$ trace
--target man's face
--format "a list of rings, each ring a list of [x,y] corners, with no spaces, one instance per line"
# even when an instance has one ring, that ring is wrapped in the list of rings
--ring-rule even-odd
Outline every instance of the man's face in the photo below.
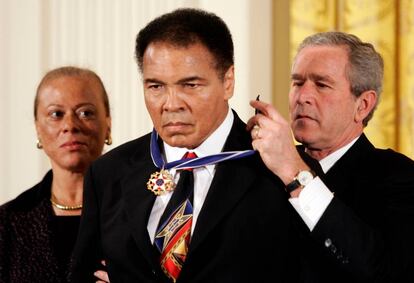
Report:
[[[234,70],[231,66],[222,79],[215,67],[215,62],[213,56],[202,44],[196,43],[186,47],[179,47],[163,42],[153,42],[147,48],[143,57],[143,77],[145,102],[155,128],[165,143],[175,147],[196,148],[219,126],[226,116],[228,111],[228,99],[233,95],[234,79]]]
[[[300,51],[293,65],[291,78],[291,88],[289,96],[289,101],[291,124],[295,138],[311,149],[324,150],[335,150],[347,143],[363,131],[363,127],[361,121],[356,121],[355,117],[357,110],[357,98],[350,92],[350,83],[347,76],[348,64],[348,56],[345,47],[333,46],[308,46]]]

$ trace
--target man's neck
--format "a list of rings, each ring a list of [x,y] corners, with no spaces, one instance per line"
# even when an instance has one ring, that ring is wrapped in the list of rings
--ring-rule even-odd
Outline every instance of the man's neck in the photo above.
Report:
[[[325,173],[340,159],[342,158],[358,139],[360,137],[356,138],[346,145],[342,147],[331,153],[319,161],[320,164],[322,168]]]
[[[349,144],[354,142],[362,133],[359,133],[361,134],[349,138],[346,141],[334,146],[326,147],[322,149],[318,148],[314,148],[305,145],[305,152],[311,156],[313,158],[319,161],[342,149],[343,148],[348,146]]]

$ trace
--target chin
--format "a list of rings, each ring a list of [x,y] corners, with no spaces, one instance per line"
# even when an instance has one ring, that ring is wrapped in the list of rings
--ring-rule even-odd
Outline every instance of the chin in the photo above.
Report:
[[[186,148],[191,148],[188,143],[188,142],[181,140],[177,140],[171,139],[173,140],[164,140],[164,142],[165,142],[169,145],[173,147]]]
[[[76,173],[81,173],[85,172],[92,162],[91,160],[79,159],[71,159],[73,160],[69,160],[64,164],[64,168],[69,171]]]
[[[294,133],[294,137],[297,142],[304,144],[306,144],[306,142],[308,139],[307,135],[303,131],[297,130],[295,128]]]
[[[317,139],[315,135],[298,134],[297,136],[295,133],[295,140],[300,143],[306,147],[308,147],[313,144],[314,144],[316,139]]]
[[[173,147],[185,148],[190,149],[197,147],[198,146],[194,146],[194,144],[189,137],[184,136],[180,135],[182,136],[175,136],[170,138],[164,139],[162,140],[165,142],[169,145]]]

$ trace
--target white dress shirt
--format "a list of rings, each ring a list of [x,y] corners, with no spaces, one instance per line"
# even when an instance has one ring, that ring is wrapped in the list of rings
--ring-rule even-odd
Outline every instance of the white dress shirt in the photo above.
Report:
[[[198,147],[191,150],[184,148],[171,147],[164,142],[164,158],[168,164],[170,162],[181,159],[187,151],[193,151],[198,157],[202,157],[222,152],[226,140],[232,127],[234,116],[230,108],[229,109],[226,118],[218,128]],[[215,173],[215,165],[210,165],[193,169],[194,179],[193,214],[192,226],[191,233],[193,233],[197,219],[206,197]],[[154,241],[155,235],[158,224],[161,217],[172,195],[172,191],[161,196],[157,196],[150,215],[147,228],[152,244]],[[174,177],[175,184],[177,183],[179,178],[180,173],[174,169],[168,170]]]
[[[330,203],[334,196],[333,194],[322,181],[319,177],[316,177],[307,185],[303,189],[297,198],[290,198],[289,201],[304,221],[311,231],[312,231]],[[330,154],[321,160],[319,162],[325,174],[342,156],[343,156],[356,141],[360,137],[357,137],[349,143],[341,148]]]

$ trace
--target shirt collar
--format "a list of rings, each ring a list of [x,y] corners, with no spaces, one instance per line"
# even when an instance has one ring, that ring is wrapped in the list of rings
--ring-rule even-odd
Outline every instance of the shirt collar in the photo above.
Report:
[[[229,108],[226,117],[219,127],[199,146],[197,148],[190,150],[186,148],[173,147],[164,142],[164,151],[165,157],[167,162],[170,162],[181,159],[187,151],[191,151],[196,153],[198,157],[202,157],[222,152],[225,142],[229,134],[233,124],[234,116],[229,106]],[[212,176],[214,172],[215,165],[207,165],[206,168]]]
[[[320,164],[325,174],[341,157],[342,157],[357,140],[359,137],[359,136],[354,139],[351,142],[335,151],[319,161]]]

